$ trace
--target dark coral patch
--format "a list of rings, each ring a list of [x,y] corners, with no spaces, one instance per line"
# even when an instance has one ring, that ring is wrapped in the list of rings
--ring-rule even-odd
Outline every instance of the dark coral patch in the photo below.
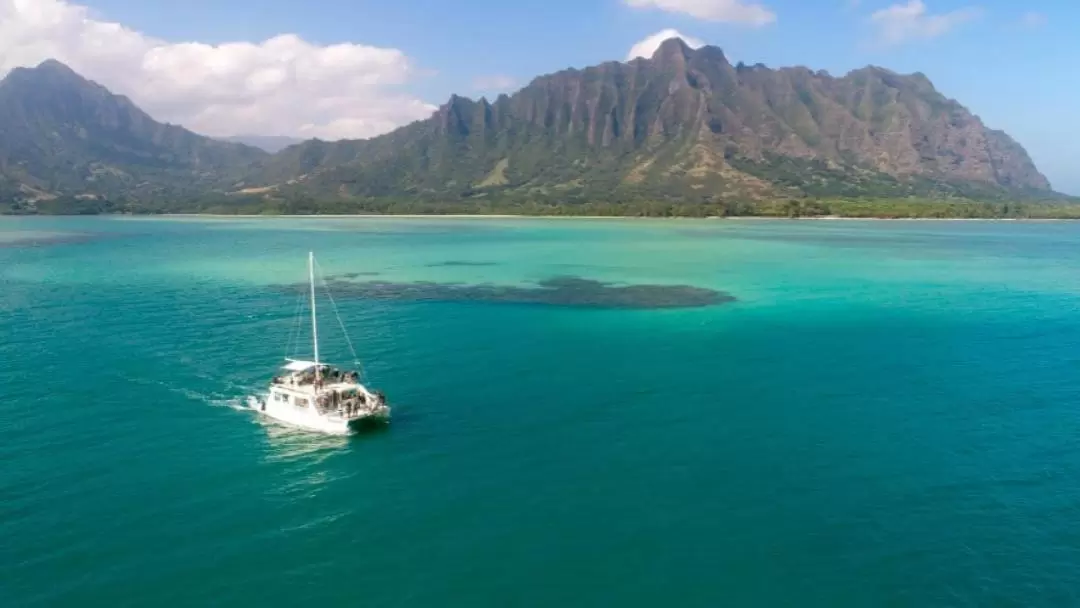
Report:
[[[381,274],[380,272],[370,271],[365,272],[350,272],[327,276],[327,280],[349,280],[364,277],[377,276]]]
[[[532,286],[452,283],[367,281],[363,282],[328,280],[329,289],[338,297],[421,302],[486,302],[596,308],[653,309],[703,307],[734,302],[735,298],[729,294],[710,289],[686,285],[656,285],[642,284],[620,285],[572,276],[564,276],[543,280]],[[279,290],[291,292],[306,289],[306,284],[278,285]]]

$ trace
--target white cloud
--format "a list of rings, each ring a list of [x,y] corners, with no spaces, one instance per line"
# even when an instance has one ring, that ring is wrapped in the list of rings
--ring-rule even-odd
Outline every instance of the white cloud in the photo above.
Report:
[[[935,38],[945,34],[961,24],[975,19],[981,15],[981,9],[971,7],[940,14],[930,14],[923,0],[911,0],[905,4],[896,4],[875,12],[870,17],[871,22],[877,29],[880,42],[887,45],[895,45],[914,40]]]
[[[31,66],[51,57],[66,63],[82,75],[128,97],[158,120],[170,121],[209,135],[258,134],[328,138],[369,137],[430,114],[435,107],[395,89],[419,74],[416,68],[401,50],[356,44],[314,45],[294,35],[284,34],[258,43],[240,42],[213,45],[194,42],[172,43],[151,37],[118,24],[97,20],[85,7],[62,0],[0,0],[0,76],[18,66]]]
[[[1045,14],[1037,12],[1026,12],[1021,18],[1020,22],[1022,26],[1033,29],[1038,28],[1048,23],[1048,18]]]
[[[703,20],[742,24],[754,26],[762,26],[770,24],[776,21],[776,14],[764,6],[747,0],[623,0],[625,4],[631,7],[641,9],[657,9],[668,12],[681,13]]]
[[[691,48],[695,49],[704,46],[704,42],[696,38],[684,35],[674,29],[664,29],[643,39],[632,46],[625,60],[629,61],[639,57],[650,58],[664,41],[673,38],[679,38]]]
[[[516,87],[517,82],[513,77],[495,74],[493,75],[485,75],[474,78],[472,84],[474,90],[482,92],[506,92]]]

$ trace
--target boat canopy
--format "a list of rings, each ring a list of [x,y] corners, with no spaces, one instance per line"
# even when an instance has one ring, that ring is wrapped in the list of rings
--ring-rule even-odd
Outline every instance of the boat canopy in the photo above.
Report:
[[[318,366],[314,361],[290,360],[283,368],[284,370],[294,372],[302,372],[310,370]]]

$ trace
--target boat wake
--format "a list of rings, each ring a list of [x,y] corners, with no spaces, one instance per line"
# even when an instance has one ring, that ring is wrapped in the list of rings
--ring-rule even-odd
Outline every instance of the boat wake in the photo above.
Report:
[[[236,411],[245,412],[249,412],[254,409],[251,405],[249,401],[252,397],[250,396],[245,396],[241,397],[235,397],[224,399],[215,399],[210,401],[211,405],[219,407],[225,407]]]
[[[264,421],[259,424],[264,431],[269,449],[265,456],[268,461],[277,462],[300,462],[317,465],[340,454],[342,450],[348,447],[351,437],[343,435],[312,433],[302,428],[289,425],[265,416],[258,416],[255,420]],[[313,488],[307,486],[319,485],[328,480],[324,471],[316,476],[308,476],[284,489],[290,493],[297,490],[307,493]]]
[[[201,402],[216,407],[226,407],[238,410],[246,410],[251,409],[247,406],[246,398],[238,398],[231,396],[239,392],[248,393],[254,391],[255,387],[238,385],[230,387],[228,392],[216,393],[203,393],[181,385],[175,385],[164,381],[128,376],[124,374],[116,374],[123,380],[132,383],[155,387],[180,396],[188,400]]]

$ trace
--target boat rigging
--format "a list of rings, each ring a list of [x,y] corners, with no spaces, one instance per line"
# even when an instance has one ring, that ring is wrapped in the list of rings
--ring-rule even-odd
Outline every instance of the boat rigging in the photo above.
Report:
[[[272,379],[267,394],[249,399],[251,407],[268,416],[305,429],[336,434],[346,434],[356,430],[365,423],[389,421],[390,409],[382,392],[371,390],[361,382],[359,370],[346,370],[323,362],[320,358],[315,282],[316,261],[313,252],[308,253],[308,270],[313,361],[286,357],[281,373]],[[328,287],[326,291],[353,358],[358,363],[355,350]],[[301,312],[298,305],[298,323]]]

